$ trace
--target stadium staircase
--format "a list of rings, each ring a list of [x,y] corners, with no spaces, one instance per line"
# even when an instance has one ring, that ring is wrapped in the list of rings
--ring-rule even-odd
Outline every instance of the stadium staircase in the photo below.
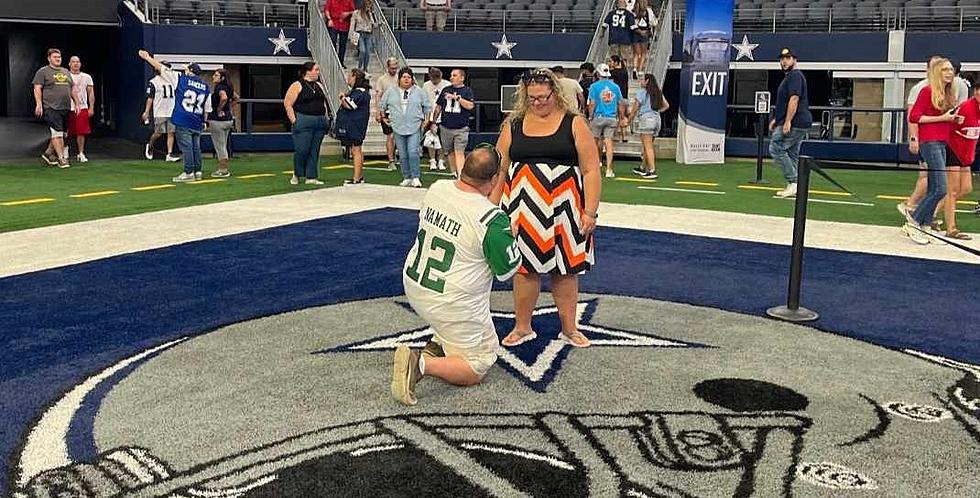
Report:
[[[660,10],[657,14],[659,22],[652,41],[646,65],[646,71],[654,75],[662,87],[667,71],[670,57],[672,50],[673,0],[668,0],[662,3]],[[603,21],[607,15],[616,6],[616,0],[607,0],[599,18],[591,46],[586,60],[596,65],[607,62],[609,53],[606,31],[602,26]],[[627,142],[622,144],[617,137],[614,142],[614,149],[617,156],[636,158],[642,157],[642,146],[639,134],[627,132]],[[656,140],[656,151],[657,157],[673,157],[675,152],[676,140]],[[634,96],[638,90],[642,88],[640,81],[630,78],[629,83],[629,96]],[[670,102],[671,106],[676,106],[676,102]]]
[[[336,115],[338,103],[337,94],[348,89],[346,81],[347,70],[341,66],[340,59],[328,36],[326,24],[317,2],[309,2],[309,47],[314,59],[321,67],[321,80],[328,89],[328,98],[332,110]],[[390,57],[398,58],[400,67],[407,67],[407,61],[389,24],[376,0],[366,0],[374,2],[378,24],[373,33],[374,48],[368,70],[369,78],[373,83],[384,70],[384,61]],[[371,114],[363,147],[364,156],[386,156],[386,138],[376,120],[378,112],[372,89]],[[356,48],[349,46],[347,52],[344,56],[344,63],[347,68],[357,67]],[[340,149],[337,141],[328,137],[320,148],[322,153],[337,153]]]

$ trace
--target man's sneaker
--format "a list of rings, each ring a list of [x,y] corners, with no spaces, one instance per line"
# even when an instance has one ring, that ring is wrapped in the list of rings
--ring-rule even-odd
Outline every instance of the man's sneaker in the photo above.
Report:
[[[653,171],[647,171],[649,172],[644,172],[641,176],[642,178],[647,179],[654,179],[658,178],[658,175]]]
[[[775,195],[781,198],[794,197],[797,193],[797,183],[790,183],[782,190],[778,191]]]
[[[58,165],[58,161],[52,157],[49,157],[47,153],[42,153],[40,157],[42,161],[46,164],[50,166],[56,166]]]
[[[231,176],[231,174],[229,170],[222,170],[220,169],[213,172],[212,172],[210,176],[214,178],[226,178]]]
[[[902,228],[903,232],[914,242],[920,245],[926,245],[930,243],[929,238],[921,231],[917,225],[910,223],[906,223]]]
[[[646,172],[645,168],[638,166],[631,169],[632,172],[637,175],[642,176],[646,173]]]
[[[389,160],[388,166],[387,169],[389,171],[395,171],[397,168],[395,162],[396,161]]]
[[[308,178],[305,180],[305,184],[310,185],[323,185],[324,183],[323,181],[315,178]]]
[[[77,157],[78,162],[81,163],[85,163],[89,162],[89,161],[85,155],[84,153],[79,153]]]
[[[444,160],[440,159],[438,162],[437,166],[438,170],[444,171],[447,170],[447,166],[445,164]]]
[[[144,157],[148,160],[152,160],[153,158],[153,152],[152,152],[150,144],[145,144],[144,153]]]
[[[201,171],[197,171],[194,173],[195,179],[196,180],[200,180],[203,178],[203,174]]]
[[[432,171],[436,171],[438,168],[437,162],[433,159],[430,159],[429,166],[429,170]]]
[[[605,177],[608,178],[615,178],[616,176],[613,169],[607,169],[605,173]]]
[[[191,173],[182,172],[181,174],[177,176],[172,178],[172,182],[178,183],[191,182],[195,180],[195,174]]]
[[[71,168],[70,167],[70,163],[66,160],[59,160],[57,164],[58,168],[63,169]]]
[[[348,179],[344,180],[344,185],[352,185],[363,184],[364,182],[364,178],[356,179],[351,178],[353,179]]]
[[[299,179],[297,176],[293,175],[290,180],[289,183],[292,185],[299,185]]]
[[[403,181],[399,183],[399,186],[404,187],[408,187],[412,185],[412,179],[404,179]]]
[[[424,186],[419,178],[413,178],[411,181],[411,186],[416,188],[420,188]]]
[[[409,349],[407,345],[399,345],[395,351],[392,373],[391,390],[392,396],[401,403],[408,405],[414,405],[418,403],[415,394],[415,388],[418,381],[422,376],[419,366],[419,361],[420,353]]]
[[[181,161],[181,157],[179,156],[174,156],[170,154],[168,154],[165,159],[166,162],[176,162]]]
[[[442,345],[430,339],[425,345],[421,352],[421,355],[427,358],[438,358],[445,357],[446,355]]]

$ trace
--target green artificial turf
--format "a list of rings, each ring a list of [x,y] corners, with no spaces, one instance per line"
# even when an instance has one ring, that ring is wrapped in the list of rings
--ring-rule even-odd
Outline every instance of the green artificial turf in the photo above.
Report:
[[[239,199],[258,197],[321,187],[288,185],[293,156],[287,154],[250,154],[237,156],[232,162],[233,177],[221,182],[198,184],[180,184],[173,187],[141,191],[132,188],[171,184],[170,178],[180,172],[181,164],[160,161],[97,161],[63,170],[34,163],[0,165],[0,232]],[[794,209],[794,201],[773,198],[773,191],[740,189],[755,177],[755,165],[752,161],[730,160],[726,165],[680,165],[668,159],[657,162],[660,178],[654,181],[642,181],[629,170],[638,163],[634,161],[617,161],[618,179],[603,179],[602,201],[633,204],[650,204],[791,217]],[[812,194],[811,198],[834,201],[870,203],[875,206],[810,203],[808,218],[844,222],[898,226],[902,221],[894,206],[897,201],[881,199],[877,195],[907,196],[915,180],[916,172],[834,171],[827,172],[858,196]],[[349,167],[330,168],[346,163],[336,156],[324,156],[321,163],[324,187],[338,186],[353,173]],[[401,181],[400,172],[380,171],[381,164],[369,161],[365,176],[369,183],[394,185]],[[957,218],[960,229],[970,232],[980,232],[980,217],[961,212]],[[773,181],[771,188],[784,186],[775,167],[767,162],[764,177]],[[836,187],[815,175],[811,189],[837,191]],[[115,194],[75,199],[70,195],[117,190]],[[54,200],[35,204],[9,205],[3,204],[39,198]],[[427,184],[446,175],[429,175],[423,160],[423,180]],[[215,166],[215,161],[205,159],[205,180]],[[722,194],[699,193],[694,190],[726,192]],[[718,185],[695,185],[682,182],[714,183]],[[241,177],[256,174],[273,175],[253,178]],[[972,206],[960,205],[959,209],[972,211]],[[659,190],[666,188],[684,191]]]

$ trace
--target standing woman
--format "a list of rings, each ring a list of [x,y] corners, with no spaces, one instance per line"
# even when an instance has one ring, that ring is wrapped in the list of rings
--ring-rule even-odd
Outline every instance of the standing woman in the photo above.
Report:
[[[342,146],[351,148],[354,170],[353,178],[344,181],[345,185],[359,184],[364,182],[363,173],[363,165],[364,159],[362,147],[366,134],[370,112],[370,85],[363,70],[354,68],[350,71],[346,81],[351,90],[340,94],[340,103],[337,114],[336,134]]]
[[[294,144],[294,173],[290,181],[291,185],[298,185],[303,178],[306,184],[323,185],[322,181],[318,179],[319,173],[319,158],[320,146],[329,126],[327,115],[325,91],[319,81],[319,65],[311,61],[302,66],[300,79],[289,86],[284,99],[284,105],[287,116],[292,125],[292,136]]]
[[[634,173],[648,179],[657,179],[654,142],[660,131],[662,123],[661,114],[669,108],[669,104],[663,95],[653,74],[645,73],[642,80],[643,88],[637,91],[632,108],[628,114],[628,118],[631,122],[638,117],[639,121],[636,131],[641,135],[643,164],[633,169]],[[638,2],[645,2],[645,0],[638,0]]]
[[[954,73],[953,67],[948,59],[941,59],[928,69],[928,84],[919,94],[910,114],[909,122],[918,124],[919,154],[928,166],[927,177],[928,184],[926,196],[914,211],[903,209],[908,222],[903,226],[903,231],[915,242],[923,245],[931,242],[920,230],[923,226],[927,227],[932,223],[937,205],[945,197],[947,190],[946,164],[947,160],[946,150],[950,135],[955,125],[962,123],[963,117],[956,114],[955,109],[957,101],[956,89],[953,85]],[[947,220],[950,225],[955,224],[954,220]]]
[[[210,175],[216,178],[230,177],[228,145],[234,125],[234,116],[231,107],[236,104],[239,98],[235,92],[229,78],[229,72],[225,69],[218,69],[212,75],[212,82],[214,86],[211,99],[216,103],[208,118],[208,122],[212,139],[219,165],[218,169]]]
[[[658,19],[652,8],[649,7],[647,0],[636,0],[634,7],[635,24],[636,28],[633,33],[633,79],[637,79],[639,74],[644,74],[651,39],[653,35],[653,30],[658,26]]]
[[[373,12],[373,1],[366,0],[361,3],[360,8],[354,12],[351,18],[351,25],[350,29],[358,34],[358,68],[364,71],[368,70],[373,44],[372,34],[377,22]]]
[[[410,68],[404,67],[398,71],[398,86],[387,89],[381,101],[381,110],[388,114],[396,146],[399,151],[403,180],[399,186],[422,187],[420,165],[420,147],[422,130],[428,127],[427,118],[433,110],[428,97],[415,83],[414,76]]]
[[[516,346],[537,337],[530,321],[540,292],[542,274],[550,274],[552,292],[562,326],[561,336],[574,347],[587,347],[591,343],[577,328],[578,275],[590,269],[594,262],[592,234],[595,228],[601,185],[598,150],[588,124],[575,110],[566,108],[560,84],[550,70],[538,69],[526,75],[518,87],[515,109],[504,122],[497,144],[503,163],[509,165],[504,178],[495,187],[490,202],[500,201],[501,208],[510,216],[523,260],[522,265],[514,279],[515,327],[500,343],[506,347]]]

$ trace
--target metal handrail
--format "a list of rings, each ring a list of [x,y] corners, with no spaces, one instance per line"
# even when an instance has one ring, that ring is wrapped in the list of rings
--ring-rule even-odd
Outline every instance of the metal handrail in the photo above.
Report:
[[[659,13],[659,20],[657,28],[654,35],[653,48],[647,58],[647,66],[652,74],[655,76],[659,85],[663,86],[668,67],[672,49],[673,33],[670,27],[672,23],[672,0],[664,2]]]
[[[379,60],[383,64],[390,57],[396,58],[399,62],[399,67],[408,67],[407,59],[404,54],[388,20],[384,13],[380,4],[377,0],[369,0],[374,2],[374,9],[378,22],[373,32],[373,37],[375,41],[374,47]]]
[[[606,42],[606,30],[603,26],[603,22],[611,10],[615,7],[617,0],[606,0],[597,22],[592,42],[585,60],[596,64],[604,62],[609,50],[608,44]]]
[[[458,9],[454,8],[447,15],[446,31],[452,32],[463,31],[471,31],[475,28],[484,31],[489,30],[507,32],[548,32],[555,33],[580,32],[576,28],[583,27],[592,28],[599,10],[575,10],[559,11],[544,9],[520,10],[494,9]],[[410,20],[415,27],[423,26],[424,11],[417,9],[390,8],[393,26],[399,30],[409,30]],[[583,14],[588,14],[588,21],[582,18]]]
[[[164,24],[219,25],[257,25],[281,27],[302,27],[306,26],[305,10],[302,5],[282,0],[265,3],[236,1],[212,0],[186,2],[185,8],[174,8],[169,0],[126,0],[134,4],[136,9],[142,12],[148,23]],[[239,7],[233,12],[228,12],[228,7]]]
[[[336,114],[339,103],[336,97],[342,92],[346,92],[349,88],[347,84],[345,73],[339,57],[329,37],[325,21],[316,1],[308,2],[309,23],[308,48],[314,59],[320,66],[320,80],[327,89],[327,102],[331,110]]]

